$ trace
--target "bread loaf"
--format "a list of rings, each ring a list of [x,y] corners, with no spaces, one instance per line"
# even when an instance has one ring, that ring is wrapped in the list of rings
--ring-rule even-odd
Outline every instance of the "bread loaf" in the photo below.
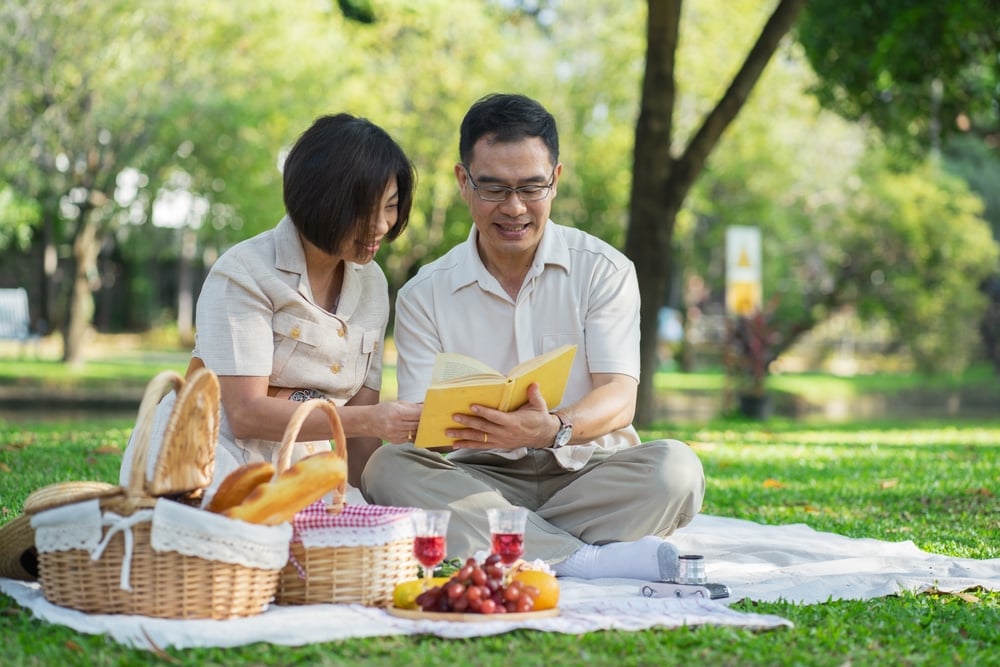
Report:
[[[228,474],[223,480],[205,509],[212,512],[221,513],[243,502],[250,493],[259,485],[270,481],[274,475],[275,468],[272,463],[265,461],[258,461],[241,466]]]
[[[225,511],[225,515],[231,518],[268,525],[275,525],[291,520],[298,511],[318,500],[342,484],[347,475],[347,461],[333,451],[327,451],[305,457],[275,477],[273,481],[258,485],[241,503]]]

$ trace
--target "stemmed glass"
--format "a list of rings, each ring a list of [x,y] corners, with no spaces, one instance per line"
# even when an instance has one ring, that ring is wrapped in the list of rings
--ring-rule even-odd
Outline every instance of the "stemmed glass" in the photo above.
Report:
[[[524,537],[527,515],[527,508],[515,506],[507,508],[491,508],[487,510],[491,536],[492,553],[497,554],[500,558],[506,573],[513,564],[525,554]]]
[[[434,568],[442,562],[446,554],[446,541],[447,527],[451,514],[451,510],[431,510],[417,509],[410,514],[414,533],[413,553],[423,567],[425,591],[430,588]]]

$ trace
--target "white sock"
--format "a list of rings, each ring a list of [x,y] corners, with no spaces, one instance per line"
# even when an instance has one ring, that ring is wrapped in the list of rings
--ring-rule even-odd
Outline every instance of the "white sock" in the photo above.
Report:
[[[551,565],[557,577],[562,576],[589,579],[606,577],[611,578],[629,578],[656,581],[666,581],[678,577],[678,553],[675,547],[661,538],[654,536],[647,536],[635,541],[611,543],[603,545],[584,545],[564,560]]]

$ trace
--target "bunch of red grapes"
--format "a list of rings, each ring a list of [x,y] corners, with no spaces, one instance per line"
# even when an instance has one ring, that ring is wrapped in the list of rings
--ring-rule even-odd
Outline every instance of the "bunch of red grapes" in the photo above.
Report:
[[[500,555],[490,554],[481,566],[473,557],[468,559],[460,570],[442,585],[423,591],[416,599],[417,604],[424,612],[457,612],[489,614],[532,611],[539,591],[534,587],[514,579],[505,585]]]

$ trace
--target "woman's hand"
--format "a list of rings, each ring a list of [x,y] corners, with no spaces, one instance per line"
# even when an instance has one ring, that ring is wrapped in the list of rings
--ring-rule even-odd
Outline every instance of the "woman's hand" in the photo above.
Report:
[[[399,443],[412,442],[415,437],[422,410],[422,404],[398,401],[389,401],[378,404],[377,409],[377,422],[378,426],[376,431],[382,439],[392,443]]]

